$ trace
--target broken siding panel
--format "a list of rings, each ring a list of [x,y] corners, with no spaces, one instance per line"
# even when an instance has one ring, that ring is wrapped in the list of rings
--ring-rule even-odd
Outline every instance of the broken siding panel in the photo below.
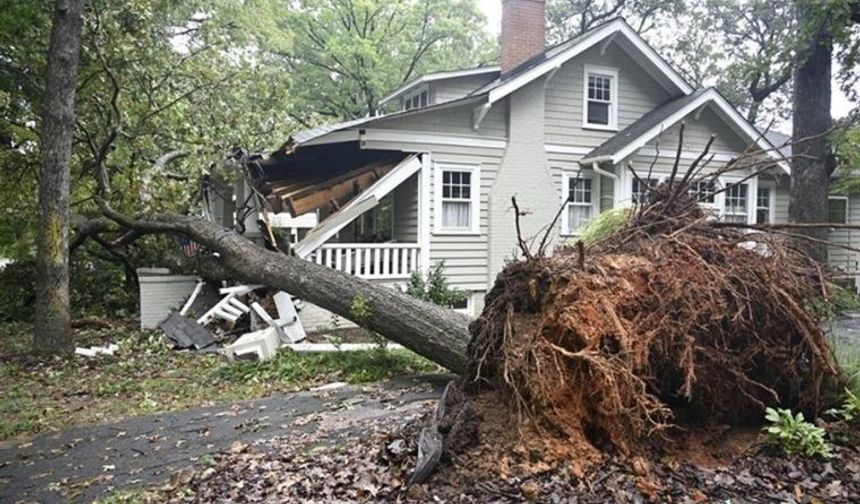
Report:
[[[416,173],[393,191],[394,205],[394,224],[393,237],[396,241],[406,243],[418,243],[418,223],[419,219],[418,196],[418,174]]]
[[[548,84],[546,96],[546,143],[580,146],[593,148],[598,146],[616,133],[612,131],[583,129],[583,87],[584,65],[592,65],[617,68],[619,72],[618,83],[618,127],[619,131],[671,97],[659,84],[619,47],[613,43],[607,49],[605,55],[601,55],[599,48],[595,47],[565,63]]]
[[[139,281],[140,307],[140,321],[142,329],[154,328],[169,315],[172,311],[180,309],[186,300],[194,290],[199,279],[193,276],[148,273],[147,269],[138,269]]]

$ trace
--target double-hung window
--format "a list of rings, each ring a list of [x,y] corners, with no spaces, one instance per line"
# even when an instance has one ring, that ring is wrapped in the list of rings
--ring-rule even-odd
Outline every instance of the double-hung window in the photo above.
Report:
[[[586,65],[584,74],[583,119],[583,126],[587,128],[608,129],[612,130],[617,129],[618,81],[618,71],[614,69]]]
[[[475,233],[479,232],[478,218],[480,182],[479,167],[473,166],[437,165],[435,177],[436,181],[437,203],[436,207],[435,230],[440,233],[450,232],[457,233]]]
[[[693,184],[689,194],[693,197],[696,198],[699,203],[705,205],[713,205],[715,201],[716,184],[713,180],[708,179],[704,180],[700,180]]]
[[[737,183],[735,184],[729,184],[725,192],[724,201],[724,210],[723,214],[725,222],[742,223],[748,222],[748,204],[749,186],[745,183]]]
[[[566,206],[564,215],[563,228],[565,234],[574,234],[591,219],[593,215],[594,207],[592,179],[587,177],[571,175],[562,178],[565,184]]]
[[[634,178],[632,182],[632,188],[631,199],[634,204],[643,204],[648,202],[650,191],[659,184],[659,178]]]

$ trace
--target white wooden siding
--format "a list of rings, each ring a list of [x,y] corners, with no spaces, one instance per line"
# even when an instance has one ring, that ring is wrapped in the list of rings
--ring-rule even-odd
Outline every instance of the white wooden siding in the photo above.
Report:
[[[494,105],[483,120],[478,130],[473,129],[472,106],[462,106],[448,108],[400,117],[396,117],[376,123],[374,127],[384,129],[394,129],[441,133],[455,135],[501,138],[507,136],[506,115],[507,106],[503,103],[499,103]]]
[[[465,97],[470,93],[492,80],[490,77],[496,74],[483,74],[434,81],[430,83],[431,99],[433,103],[437,104]]]
[[[418,221],[419,217],[418,198],[418,179],[419,175],[416,173],[393,191],[394,205],[394,210],[393,237],[396,241],[406,243],[418,243]]]

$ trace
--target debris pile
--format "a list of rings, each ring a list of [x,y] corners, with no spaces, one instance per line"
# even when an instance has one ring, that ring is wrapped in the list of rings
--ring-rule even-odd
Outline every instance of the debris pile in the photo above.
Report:
[[[771,234],[746,232],[721,223],[698,203],[692,166],[690,172],[671,178],[651,191],[649,202],[632,210],[629,220],[608,237],[585,248],[581,243],[556,252],[552,257],[537,256],[508,264],[488,294],[484,312],[471,328],[473,338],[469,347],[469,368],[462,383],[473,394],[492,390],[507,398],[511,406],[540,431],[560,439],[584,441],[593,446],[631,454],[645,442],[670,433],[672,424],[694,425],[711,422],[734,425],[761,422],[766,406],[781,406],[816,414],[822,410],[825,375],[837,374],[816,316],[805,308],[805,302],[822,296],[827,286],[821,269],[790,243]]]

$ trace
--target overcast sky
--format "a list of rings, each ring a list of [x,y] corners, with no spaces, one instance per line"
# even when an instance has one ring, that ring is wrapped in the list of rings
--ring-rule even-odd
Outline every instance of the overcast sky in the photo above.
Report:
[[[487,17],[487,31],[493,34],[497,34],[500,30],[501,10],[501,0],[477,0],[481,9]],[[833,88],[831,111],[832,116],[836,118],[843,117],[851,110],[851,104],[835,82]],[[780,129],[789,132],[791,128],[789,124],[780,125]],[[833,68],[834,76],[838,68]]]

